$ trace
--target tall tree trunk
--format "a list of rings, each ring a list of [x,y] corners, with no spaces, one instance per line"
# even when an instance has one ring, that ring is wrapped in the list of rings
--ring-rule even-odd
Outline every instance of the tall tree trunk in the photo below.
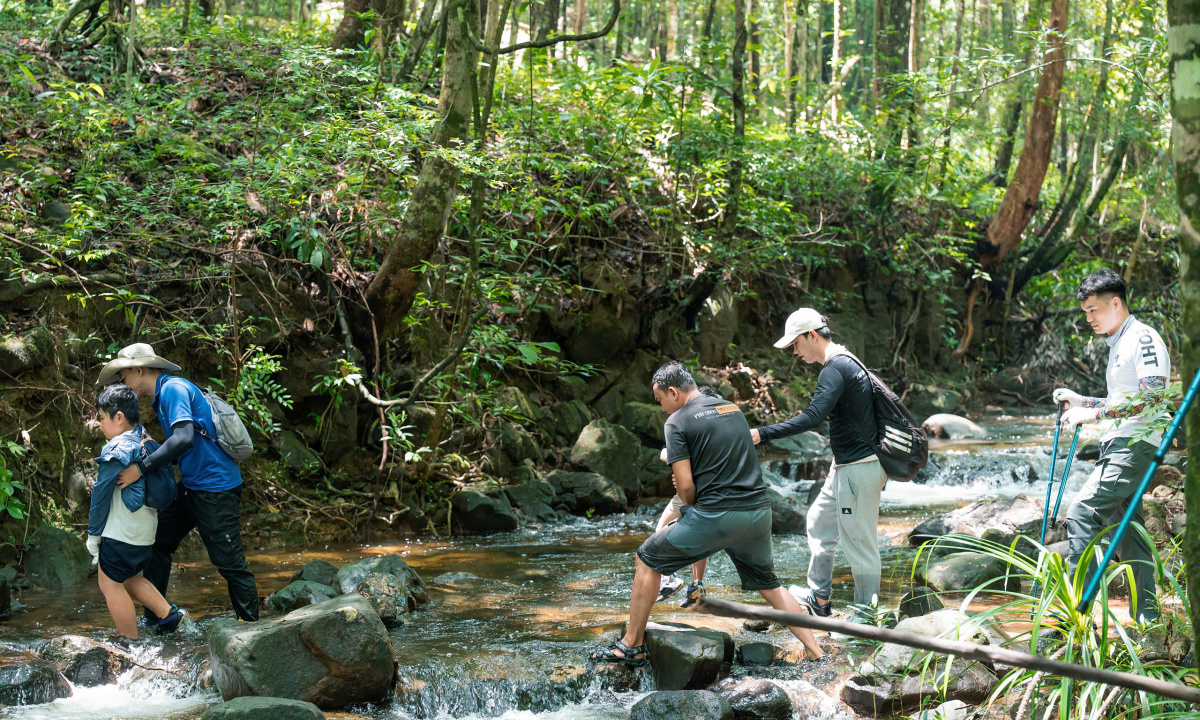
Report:
[[[366,292],[368,305],[374,317],[376,332],[381,342],[392,334],[410,308],[416,293],[420,277],[414,270],[431,256],[441,239],[458,190],[459,168],[453,161],[436,154],[430,154],[425,157],[416,183],[408,200],[399,230]],[[432,137],[433,147],[448,148],[467,139],[472,117],[472,71],[477,62],[477,52],[461,35],[459,21],[447,23],[438,111],[440,118]],[[357,321],[360,347],[368,347],[372,339],[369,323]],[[470,3],[467,22],[478,23],[474,3]]]
[[[709,0],[702,28],[701,35],[703,41],[708,41],[712,39],[713,26],[716,9],[716,0]]]
[[[744,158],[745,114],[745,59],[747,40],[747,21],[745,0],[734,0],[734,21],[735,37],[731,59],[732,77],[732,104],[734,123],[734,138],[733,155],[729,167],[729,184],[722,226],[722,234],[727,237],[734,237],[738,220]]]
[[[831,114],[832,119],[837,123],[839,110],[841,105],[841,87],[837,80],[840,75],[845,60],[844,37],[845,8],[843,4],[846,0],[832,0],[833,17],[832,22],[831,76],[830,83],[837,83],[832,93]]]
[[[910,36],[908,42],[908,72],[911,78],[921,71],[923,64],[923,42],[925,30],[925,14],[926,0],[911,0],[911,13],[909,25]],[[920,123],[924,113],[922,100],[915,87],[912,102],[912,121],[909,127],[909,147],[917,147],[920,143]]]
[[[426,45],[434,29],[434,20],[437,9],[442,0],[425,0],[415,29],[410,39],[409,46],[405,54],[398,74],[400,79],[405,80],[411,79]]]
[[[679,9],[678,0],[667,0],[667,6],[666,31],[667,35],[666,52],[666,60],[670,61],[674,61],[678,56],[679,24]]]
[[[1053,149],[1056,122],[1065,61],[1065,46],[1063,37],[1070,0],[1052,0],[1050,20],[1047,29],[1048,48],[1044,60],[1045,64],[1035,94],[1022,152],[1012,182],[1007,189],[1003,201],[989,225],[986,239],[978,244],[976,253],[984,267],[993,267],[1002,262],[1009,252],[1020,243],[1022,234],[1039,206],[1041,189]]]
[[[370,0],[343,0],[344,15],[331,40],[331,48],[336,50],[361,46],[364,40],[364,25],[361,18],[361,14],[366,12],[370,6]]]
[[[911,125],[912,101],[911,83],[904,77],[909,67],[908,51],[910,40],[911,0],[876,0],[875,9],[876,40],[874,46],[874,89],[877,111],[885,114],[885,130],[882,148],[894,165],[898,157],[904,128]]]
[[[1182,309],[1183,369],[1181,375],[1185,389],[1200,370],[1200,84],[1196,79],[1195,68],[1200,65],[1200,0],[1167,0],[1168,14],[1174,168],[1180,216],[1179,229]],[[1185,484],[1187,524],[1183,537],[1183,547],[1187,568],[1188,606],[1196,639],[1194,647],[1200,647],[1200,545],[1200,463],[1188,462]],[[1193,407],[1187,418],[1186,428],[1188,448],[1200,448],[1200,408]]]
[[[992,40],[993,10],[990,0],[977,0],[978,22],[978,43],[981,47],[983,53],[990,54],[990,44]],[[984,64],[981,63],[978,71],[977,78],[978,87],[985,88],[981,90],[976,103],[978,121],[981,128],[986,130],[990,119],[990,91],[984,87],[988,84]]]
[[[747,0],[747,19],[749,27],[748,43],[750,48],[749,52],[751,69],[751,83],[752,93],[755,99],[755,113],[761,108],[762,102],[761,79],[761,39],[758,19],[762,12],[762,0]]]

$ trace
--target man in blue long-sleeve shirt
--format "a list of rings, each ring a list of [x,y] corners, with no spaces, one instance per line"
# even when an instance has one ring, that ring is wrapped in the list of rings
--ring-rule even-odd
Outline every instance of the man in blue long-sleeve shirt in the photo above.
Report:
[[[807,529],[811,555],[807,589],[793,587],[791,592],[817,616],[831,615],[832,572],[836,548],[840,544],[850,564],[855,586],[853,599],[856,606],[874,606],[878,603],[881,569],[877,530],[880,495],[887,479],[875,453],[876,425],[871,384],[865,368],[841,345],[834,343],[826,319],[813,309],[803,307],[788,318],[783,337],[774,345],[779,348],[791,347],[797,356],[809,363],[822,363],[817,386],[808,409],[786,421],[750,431],[755,443],[814,430],[827,416],[834,461],[820,493],[807,513]]]
[[[141,424],[138,398],[132,390],[122,385],[112,385],[102,391],[97,399],[99,425],[109,441],[97,459],[98,477],[93,487],[89,514],[87,547],[98,565],[99,584],[118,632],[130,638],[137,638],[135,599],[160,618],[157,629],[161,633],[176,630],[186,612],[168,603],[143,573],[150,561],[158,522],[157,510],[146,504],[147,490],[144,478],[122,489],[117,488],[118,474],[158,446],[146,438]]]

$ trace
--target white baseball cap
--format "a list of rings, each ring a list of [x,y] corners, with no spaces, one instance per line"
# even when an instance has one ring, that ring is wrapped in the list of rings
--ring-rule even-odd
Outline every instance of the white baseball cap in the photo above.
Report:
[[[773,345],[777,348],[783,349],[791,345],[798,336],[808,332],[826,327],[827,323],[825,318],[815,310],[810,308],[800,308],[789,316],[785,324],[785,331],[783,336]]]

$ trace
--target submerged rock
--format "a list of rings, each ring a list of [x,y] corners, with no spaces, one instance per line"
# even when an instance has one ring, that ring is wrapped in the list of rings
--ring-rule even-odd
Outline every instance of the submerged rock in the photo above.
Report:
[[[72,690],[67,680],[52,663],[28,652],[0,647],[0,707],[7,705],[30,705],[46,703],[56,699],[72,696]]]
[[[737,658],[742,665],[770,666],[779,653],[779,649],[774,644],[763,642],[751,642],[740,645],[737,650]]]
[[[330,586],[316,582],[302,580],[291,583],[270,596],[268,603],[272,608],[284,613],[288,613],[306,606],[316,604],[334,598],[340,594],[336,589]]]
[[[650,694],[634,705],[631,711],[630,720],[734,720],[734,713],[727,700],[714,692],[703,690],[689,691],[661,691]]]
[[[44,524],[32,536],[24,562],[25,570],[30,582],[35,586],[61,592],[82,582],[87,578],[91,565],[91,557],[83,540],[67,531]]]
[[[81,636],[67,635],[53,639],[41,652],[43,658],[54,663],[57,669],[77,687],[93,687],[115,683],[119,676],[134,666],[133,658],[125,650]]]
[[[293,574],[291,578],[292,581],[308,581],[330,586],[336,586],[338,569],[335,565],[324,560],[316,559],[305,564],[302,569]]]
[[[205,712],[201,720],[324,720],[325,716],[321,709],[312,703],[288,699],[271,697],[241,697],[212,707]]]
[[[714,686],[713,690],[728,702],[733,711],[736,720],[791,720],[793,713],[792,702],[787,692],[778,685],[767,680],[755,678],[743,678],[737,681],[730,677]]]
[[[399,555],[389,554],[349,563],[338,571],[336,588],[343,593],[355,592],[359,584],[369,573],[381,573],[395,576],[403,581],[414,602],[414,609],[419,609],[427,604],[429,600],[427,588],[424,582],[414,569],[409,566]]]
[[[213,626],[208,639],[212,675],[225,700],[246,696],[281,697],[310,702],[323,709],[331,710],[358,703],[378,701],[387,696],[394,678],[394,663],[391,644],[384,625],[369,602],[358,594],[349,594],[298,610],[279,619],[252,623],[223,622]]]
[[[726,633],[713,630],[701,629],[678,623],[651,623],[647,627],[645,641],[651,669],[658,690],[684,690],[708,687],[727,671],[734,658],[734,645],[731,637]]]

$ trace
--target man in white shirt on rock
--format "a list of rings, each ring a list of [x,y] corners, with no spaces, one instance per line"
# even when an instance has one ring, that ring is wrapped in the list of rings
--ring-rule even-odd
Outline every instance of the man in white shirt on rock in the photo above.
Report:
[[[1119,523],[1131,502],[1138,504],[1133,519],[1140,524],[1143,520],[1141,499],[1133,496],[1162,438],[1165,413],[1163,408],[1170,371],[1169,353],[1158,332],[1130,315],[1126,298],[1127,287],[1123,277],[1106,268],[1086,277],[1076,293],[1089,324],[1098,335],[1105,335],[1110,351],[1106,374],[1107,398],[1085,397],[1066,388],[1055,389],[1053,401],[1070,406],[1062,418],[1063,428],[1069,432],[1083,423],[1101,422],[1100,455],[1096,468],[1069,506],[1067,514],[1069,568],[1072,577],[1088,544],[1106,528]],[[1159,619],[1155,585],[1155,565],[1151,546],[1136,528],[1127,530],[1117,551],[1121,561],[1131,563],[1137,591],[1131,597],[1130,616],[1141,623]]]

